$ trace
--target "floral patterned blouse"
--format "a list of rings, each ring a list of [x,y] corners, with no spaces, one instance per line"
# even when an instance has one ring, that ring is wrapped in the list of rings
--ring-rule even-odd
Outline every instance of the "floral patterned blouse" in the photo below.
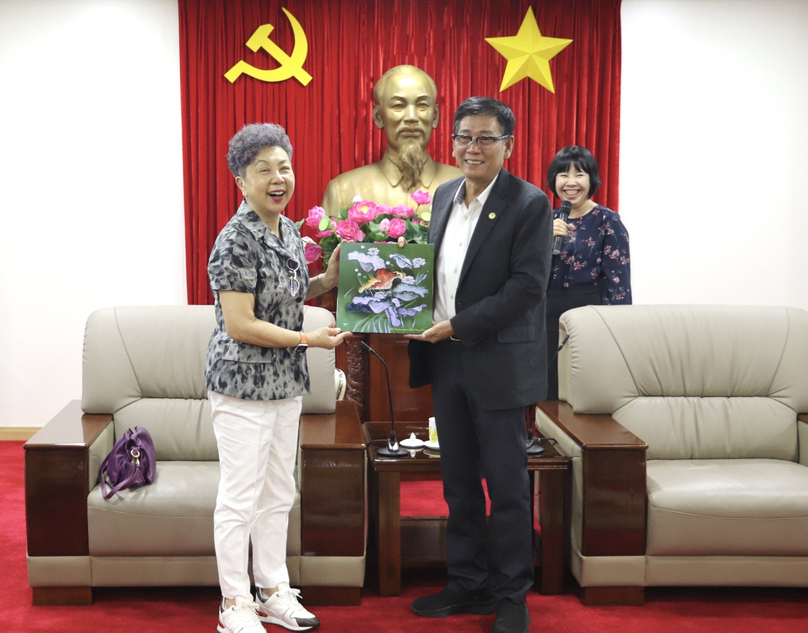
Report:
[[[207,389],[227,396],[249,400],[277,400],[309,394],[309,376],[305,356],[291,348],[271,348],[235,341],[227,335],[219,294],[222,289],[255,294],[254,313],[257,318],[287,329],[301,331],[303,322],[303,304],[309,288],[309,278],[302,239],[294,223],[284,216],[280,216],[282,242],[245,201],[219,234],[209,259],[208,273],[215,300],[216,326],[209,342],[205,375]],[[291,295],[290,286],[293,278],[297,278],[299,287],[295,295]],[[292,270],[296,261],[297,273]]]
[[[560,256],[553,256],[549,289],[560,289],[584,285],[603,284],[602,304],[632,304],[630,274],[629,235],[617,213],[599,204],[583,217],[567,220],[573,227],[563,241]],[[553,220],[560,218],[559,208],[553,211]]]

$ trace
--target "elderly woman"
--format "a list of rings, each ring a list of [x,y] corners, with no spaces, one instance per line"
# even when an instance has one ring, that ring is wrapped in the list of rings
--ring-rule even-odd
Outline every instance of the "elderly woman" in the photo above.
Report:
[[[592,200],[601,183],[598,166],[592,154],[585,147],[569,146],[560,150],[553,159],[548,170],[547,186],[563,201],[569,201],[571,207],[567,221],[562,219],[560,207],[553,212],[553,236],[563,238],[560,254],[553,257],[547,295],[548,393],[548,399],[558,399],[558,381],[556,355],[559,343],[559,317],[567,310],[584,305],[631,304],[631,293],[628,234],[618,214]]]
[[[244,126],[230,141],[227,163],[243,196],[242,204],[218,236],[209,260],[208,273],[215,300],[216,326],[209,343],[205,375],[219,455],[221,475],[214,518],[214,539],[222,599],[217,630],[221,633],[263,633],[263,621],[295,631],[306,631],[318,626],[319,620],[299,604],[299,591],[291,589],[285,561],[288,515],[295,497],[294,469],[302,396],[310,391],[305,352],[308,346],[333,349],[349,335],[332,326],[303,333],[303,303],[336,285],[338,276],[338,250],[333,254],[326,273],[309,280],[301,237],[293,222],[282,215],[295,189],[295,179],[291,164],[292,146],[282,126],[267,123]],[[248,555],[252,544],[253,574],[257,590],[253,600],[248,572]]]

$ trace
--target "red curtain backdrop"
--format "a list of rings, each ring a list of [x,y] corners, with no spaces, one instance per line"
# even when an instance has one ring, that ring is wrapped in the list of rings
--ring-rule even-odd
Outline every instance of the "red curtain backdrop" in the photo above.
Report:
[[[471,95],[493,96],[509,104],[516,114],[515,148],[506,168],[543,189],[550,160],[561,147],[574,144],[587,146],[599,162],[603,184],[595,200],[618,211],[620,87],[620,0],[283,0],[179,0],[188,301],[192,304],[212,303],[206,272],[207,259],[218,232],[236,210],[240,198],[225,161],[229,139],[246,123],[269,121],[284,125],[293,143],[296,191],[286,213],[293,220],[302,219],[310,207],[320,204],[327,181],[343,172],[381,159],[385,135],[371,123],[371,89],[383,72],[398,64],[412,64],[423,69],[436,80],[441,119],[428,148],[436,160],[454,165],[450,136],[454,109]],[[542,36],[574,40],[550,62],[555,94],[528,78],[500,93],[506,61],[484,38],[516,36],[529,7],[533,8]],[[240,60],[265,70],[279,66],[263,49],[253,52],[244,45],[260,24],[274,25],[270,38],[289,55],[295,46],[294,34],[282,6],[300,22],[308,40],[308,56],[302,68],[314,78],[305,87],[296,79],[271,84],[243,75],[231,84],[223,75]]]

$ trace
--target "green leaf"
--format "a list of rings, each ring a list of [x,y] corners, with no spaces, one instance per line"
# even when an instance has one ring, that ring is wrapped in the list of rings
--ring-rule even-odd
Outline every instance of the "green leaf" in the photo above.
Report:
[[[408,242],[412,241],[416,241],[421,235],[418,225],[409,222],[407,224],[406,231],[404,235],[405,238]]]

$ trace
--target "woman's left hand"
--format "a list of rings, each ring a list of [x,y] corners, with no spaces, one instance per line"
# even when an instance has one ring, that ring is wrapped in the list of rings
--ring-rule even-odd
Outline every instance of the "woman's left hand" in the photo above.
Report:
[[[332,349],[340,345],[348,338],[352,336],[352,333],[348,331],[343,332],[332,322],[331,326],[319,328],[307,334],[310,347],[316,347],[328,349]]]
[[[323,282],[326,288],[331,288],[337,286],[339,278],[339,256],[341,244],[338,244],[329,258],[326,271],[323,274]]]

